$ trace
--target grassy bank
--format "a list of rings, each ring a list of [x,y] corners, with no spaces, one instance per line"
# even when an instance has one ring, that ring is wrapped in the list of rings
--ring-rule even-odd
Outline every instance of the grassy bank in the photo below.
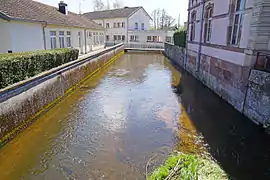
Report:
[[[154,171],[151,176],[148,177],[148,180],[170,180],[168,179],[175,180],[227,180],[229,179],[226,174],[220,167],[219,165],[209,158],[202,158],[195,155],[181,153],[177,153],[177,154],[172,155],[166,160],[165,164],[161,166],[155,170]]]

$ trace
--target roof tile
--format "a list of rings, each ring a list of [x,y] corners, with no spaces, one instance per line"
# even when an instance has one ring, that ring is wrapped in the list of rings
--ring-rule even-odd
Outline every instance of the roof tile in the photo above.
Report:
[[[0,0],[0,13],[2,13],[7,16],[13,19],[28,21],[36,21],[45,22],[49,24],[59,25],[66,26],[79,27],[86,28],[103,29],[103,28],[94,22],[75,13],[70,12],[66,15],[58,11],[58,8],[51,6],[38,2],[30,0]]]

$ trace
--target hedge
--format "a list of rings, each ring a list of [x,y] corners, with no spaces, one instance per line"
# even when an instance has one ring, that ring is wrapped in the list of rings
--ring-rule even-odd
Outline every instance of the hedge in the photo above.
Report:
[[[182,29],[184,30],[182,30],[175,32],[173,36],[174,40],[174,44],[178,46],[185,47],[186,47],[186,34],[187,36],[186,30]]]
[[[0,54],[0,89],[26,79],[34,76],[40,73],[51,69],[61,65],[68,62],[78,59],[79,50],[75,49],[61,48],[62,49],[43,50],[32,52],[14,53],[10,53]]]

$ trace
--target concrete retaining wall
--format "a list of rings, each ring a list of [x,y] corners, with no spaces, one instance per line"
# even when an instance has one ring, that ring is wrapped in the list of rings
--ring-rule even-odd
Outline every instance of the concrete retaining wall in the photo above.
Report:
[[[269,127],[270,123],[270,73],[257,70],[252,70],[249,79],[249,87],[247,93],[244,110],[244,114],[246,115],[256,122],[265,126],[265,127]]]
[[[38,116],[50,108],[59,101],[63,97],[73,90],[81,82],[95,73],[100,68],[114,60],[118,57],[123,54],[124,50],[124,45],[116,49],[106,53],[81,65],[69,70],[30,89],[1,103],[0,104],[0,146],[15,136],[23,129],[33,122]]]
[[[186,50],[183,48],[165,43],[165,55],[170,58],[174,62],[192,74],[196,78],[238,110],[239,112],[243,113],[252,120],[258,124],[266,126],[270,125],[270,73],[250,69],[249,67],[242,66],[235,64],[213,57],[208,56],[204,54],[201,54],[199,66],[197,53],[190,50]],[[250,70],[251,72],[249,77]]]

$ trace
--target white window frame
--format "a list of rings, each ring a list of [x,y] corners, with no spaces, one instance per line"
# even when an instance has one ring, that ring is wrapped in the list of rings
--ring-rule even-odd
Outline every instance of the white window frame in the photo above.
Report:
[[[71,46],[71,31],[67,31],[66,34],[66,47],[70,48]]]
[[[110,28],[110,23],[106,23],[106,28]]]
[[[191,21],[190,36],[190,41],[194,41],[195,40],[196,32],[196,13],[198,12],[195,11],[191,13]]]
[[[147,36],[147,41],[150,42],[152,41],[152,36]]]
[[[234,46],[238,46],[240,43],[240,42],[241,37],[239,33],[241,33],[242,27],[243,16],[245,5],[245,0],[236,0],[234,5],[234,9],[233,14],[234,12],[233,19],[232,27],[231,31],[230,44]],[[235,41],[233,44],[233,39],[236,26],[235,24],[236,16],[238,16],[238,20],[236,32],[235,36],[236,38],[235,37]],[[240,5],[238,10],[237,8],[237,2],[240,1]],[[238,39],[239,37],[240,39]]]
[[[50,31],[50,37],[51,49],[53,49],[57,48],[57,46],[56,33],[58,32],[54,31]]]
[[[207,10],[207,12],[208,10],[206,19],[207,23],[207,26],[205,30],[206,30],[206,38],[205,36],[206,40],[204,41],[209,42],[211,41],[212,27],[212,21],[213,7],[209,7]],[[212,11],[211,13],[209,12]]]
[[[139,26],[137,22],[135,24],[135,30],[138,30],[139,28]]]
[[[145,30],[145,24],[143,23],[141,23],[141,30]]]
[[[59,31],[59,39],[58,37],[59,41],[59,47],[61,48],[65,48],[65,40],[64,31]]]

